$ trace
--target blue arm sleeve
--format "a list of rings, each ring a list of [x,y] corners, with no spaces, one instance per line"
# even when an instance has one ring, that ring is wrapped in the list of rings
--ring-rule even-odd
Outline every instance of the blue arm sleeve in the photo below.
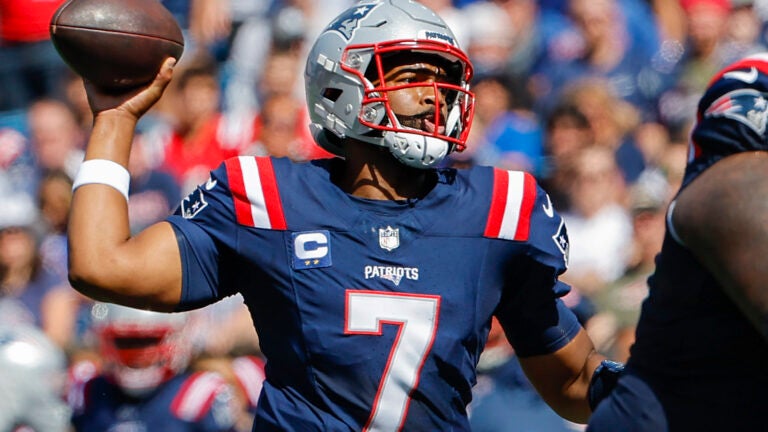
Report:
[[[551,272],[548,278],[551,289],[543,289],[547,271],[546,267],[533,264],[530,275],[517,289],[512,290],[503,297],[496,314],[512,346],[520,357],[548,354],[558,350],[571,341],[582,328],[575,314],[559,298],[568,292],[571,287],[559,281],[555,281],[555,276]]]
[[[218,291],[219,281],[216,248],[212,239],[199,227],[191,223],[187,223],[181,218],[174,215],[167,219],[171,224],[175,232],[180,252],[182,268],[182,294],[180,303],[177,307],[177,311],[184,311],[199,308],[215,302],[224,297]]]

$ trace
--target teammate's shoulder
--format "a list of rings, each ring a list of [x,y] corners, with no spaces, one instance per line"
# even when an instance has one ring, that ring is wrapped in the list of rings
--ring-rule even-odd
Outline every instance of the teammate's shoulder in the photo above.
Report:
[[[259,357],[252,355],[244,355],[233,358],[232,362],[233,372],[238,383],[245,393],[250,407],[255,408],[265,379],[266,379],[265,370],[265,362]]]
[[[202,371],[180,376],[177,384],[179,388],[171,403],[171,412],[179,419],[190,422],[198,421],[213,411],[219,409],[218,405],[230,403],[227,399],[232,398],[232,390],[230,384],[218,373],[207,371]]]
[[[681,241],[686,244],[693,244],[704,239],[726,245],[737,239],[743,240],[742,234],[758,229],[765,214],[762,198],[768,193],[768,153],[764,152],[743,152],[719,160],[700,174],[679,192],[670,211],[670,223]]]
[[[765,204],[768,193],[768,152],[758,151],[741,153],[726,157],[705,170],[681,191],[675,199],[669,225],[674,228],[679,240],[717,280],[725,291],[734,298],[737,305],[752,305],[741,309],[752,321],[764,323],[768,312],[768,296],[764,287],[768,271],[765,266],[754,264],[768,254],[768,231],[765,226],[768,209]],[[763,326],[764,335],[768,332]]]

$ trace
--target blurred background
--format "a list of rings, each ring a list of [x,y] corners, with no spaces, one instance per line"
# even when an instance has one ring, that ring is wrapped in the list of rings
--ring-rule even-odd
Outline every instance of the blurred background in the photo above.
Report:
[[[665,209],[680,183],[687,155],[687,141],[698,99],[715,71],[744,55],[764,51],[768,42],[768,0],[423,0],[447,21],[475,66],[476,117],[466,151],[454,155],[446,164],[459,167],[480,164],[531,172],[546,189],[568,225],[571,242],[570,267],[563,279],[574,287],[566,301],[576,310],[601,352],[617,360],[626,360],[634,335],[634,327],[663,236]],[[89,430],[69,420],[82,406],[82,385],[98,375],[113,373],[121,358],[106,351],[104,329],[94,311],[104,307],[76,293],[66,282],[66,230],[73,175],[77,172],[92,121],[81,80],[62,63],[49,40],[48,22],[63,0],[0,0],[0,352],[23,340],[56,360],[42,368],[32,354],[10,356],[9,367],[0,367],[0,382],[9,382],[14,370],[32,370],[33,377],[56,370],[64,377],[48,391],[58,403],[51,403],[47,416],[62,418],[66,429]],[[322,27],[350,4],[350,0],[164,0],[184,30],[186,47],[170,87],[158,105],[140,122],[131,157],[130,222],[136,232],[164,217],[225,158],[241,154],[285,156],[298,161],[330,157],[310,139],[303,87],[304,56]],[[184,346],[186,360],[173,374],[207,371],[218,373],[236,391],[241,425],[255,405],[264,369],[257,338],[241,298],[236,297],[189,314],[172,346]],[[476,431],[553,431],[582,429],[555,417],[520,374],[511,348],[500,338],[492,338],[480,364],[481,371],[470,413]],[[11,408],[22,396],[11,391],[0,405],[0,431],[13,430]],[[35,330],[51,344],[31,343]],[[251,368],[258,373],[238,374],[247,359]]]

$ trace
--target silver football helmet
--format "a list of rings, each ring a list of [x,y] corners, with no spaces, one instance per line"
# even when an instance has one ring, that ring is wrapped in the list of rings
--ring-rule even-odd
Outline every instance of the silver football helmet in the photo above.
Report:
[[[11,325],[0,323],[0,430],[7,431],[28,428],[37,431],[63,432],[69,429],[70,411],[64,399],[64,390],[66,378],[66,359],[62,350],[56,345],[39,329],[27,324],[16,323]]]
[[[397,159],[408,166],[419,168],[433,167],[451,152],[464,150],[474,110],[474,96],[469,90],[469,82],[472,76],[472,66],[466,54],[459,48],[452,32],[436,13],[415,1],[405,0],[384,0],[380,1],[361,1],[337,17],[319,36],[309,54],[305,71],[305,86],[312,131],[316,141],[324,148],[334,154],[345,157],[341,142],[346,137],[388,148]],[[448,82],[422,82],[388,87],[384,78],[386,59],[404,53],[427,56],[432,60],[437,60],[448,72]],[[409,87],[425,87],[436,94],[440,93],[444,97],[435,99],[434,113],[428,113],[433,125],[425,130],[403,126],[391,107],[389,93]]]
[[[187,366],[191,353],[191,348],[184,337],[184,330],[188,320],[188,313],[163,313],[131,308],[109,303],[96,303],[92,308],[91,313],[95,332],[99,340],[99,350],[107,365],[107,371],[125,393],[138,397],[147,394],[172,377]]]

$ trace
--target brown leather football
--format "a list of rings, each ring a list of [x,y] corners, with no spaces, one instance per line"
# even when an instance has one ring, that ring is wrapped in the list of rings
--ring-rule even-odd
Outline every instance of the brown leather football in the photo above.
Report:
[[[164,60],[169,57],[180,58],[184,48],[184,41],[181,29],[171,13],[157,0],[69,0],[62,4],[51,19],[50,28],[52,42],[63,59],[76,73],[103,90],[120,92],[143,85],[153,80]]]

